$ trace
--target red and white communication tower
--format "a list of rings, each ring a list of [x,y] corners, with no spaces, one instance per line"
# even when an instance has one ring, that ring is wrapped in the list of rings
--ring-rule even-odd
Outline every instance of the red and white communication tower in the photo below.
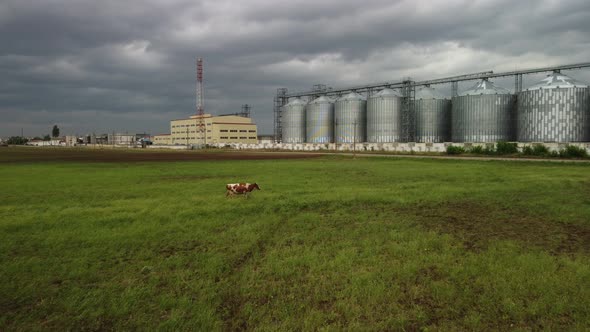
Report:
[[[204,108],[203,81],[203,59],[198,57],[197,62],[197,111],[199,132],[205,142]]]

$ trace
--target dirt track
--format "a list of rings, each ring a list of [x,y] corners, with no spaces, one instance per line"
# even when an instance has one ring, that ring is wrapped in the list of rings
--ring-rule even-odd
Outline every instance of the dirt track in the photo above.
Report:
[[[187,161],[228,160],[259,160],[282,159],[296,159],[313,158],[321,156],[321,154],[289,153],[239,152],[211,151],[166,151],[142,150],[82,149],[58,148],[11,148],[0,148],[0,163],[31,162],[44,162],[48,161],[63,162],[160,162]]]

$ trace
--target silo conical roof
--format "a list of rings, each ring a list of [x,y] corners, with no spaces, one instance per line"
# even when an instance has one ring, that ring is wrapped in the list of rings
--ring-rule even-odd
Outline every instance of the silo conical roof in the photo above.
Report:
[[[528,88],[526,90],[550,89],[561,88],[586,88],[589,86],[583,83],[563,74],[559,73],[552,73],[544,79]]]
[[[367,99],[363,96],[359,94],[354,92],[351,92],[345,95],[344,95],[337,99],[337,101],[363,101]]]
[[[421,87],[416,91],[415,96],[415,100],[422,99],[447,99],[447,97],[433,88],[428,86],[423,86],[425,87]]]
[[[333,103],[334,101],[334,100],[326,96],[321,96],[309,102],[309,104],[318,104],[329,103]]]
[[[471,88],[467,90],[460,94],[460,96],[475,95],[482,95],[505,94],[510,94],[509,90],[496,86],[490,81],[484,79],[478,82]]]
[[[386,88],[371,96],[372,97],[388,97],[392,96],[397,97],[401,97],[401,95],[396,91],[392,89]]]
[[[306,105],[307,103],[301,99],[299,98],[294,98],[290,100],[289,100],[288,104],[284,105],[287,106],[302,105]]]

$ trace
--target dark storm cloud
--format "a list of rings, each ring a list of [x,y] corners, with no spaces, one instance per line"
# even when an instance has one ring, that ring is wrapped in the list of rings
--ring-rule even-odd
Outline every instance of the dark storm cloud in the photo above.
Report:
[[[60,0],[44,1],[7,0],[0,4],[0,136],[19,134],[22,127],[29,134],[43,134],[55,123],[60,124],[64,133],[131,131],[167,132],[169,119],[183,117],[195,111],[195,57],[205,58],[206,111],[216,114],[238,111],[242,103],[249,103],[262,133],[272,132],[272,99],[277,86],[301,91],[318,82],[339,86],[398,79],[404,76],[424,79],[485,70],[507,70],[589,60],[590,4],[586,1],[384,1],[291,1],[284,3],[266,0],[234,1],[187,1],[183,0],[113,1]],[[588,71],[572,72],[575,78],[590,80]],[[510,88],[509,79],[497,81]]]

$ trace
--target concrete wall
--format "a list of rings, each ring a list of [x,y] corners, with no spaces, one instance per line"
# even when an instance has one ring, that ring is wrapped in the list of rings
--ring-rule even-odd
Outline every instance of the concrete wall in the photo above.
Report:
[[[51,139],[53,140],[47,141],[34,140],[27,142],[27,145],[36,146],[65,146],[66,144],[65,142],[61,142],[60,140]]]
[[[493,146],[493,143],[417,143],[412,142],[408,143],[356,143],[355,151],[368,152],[374,151],[389,152],[433,152],[444,153],[449,145],[464,147],[480,146],[484,147],[488,145]],[[239,144],[241,143],[228,143],[226,144],[214,144],[213,146],[221,148],[224,147],[229,147],[240,150],[243,149],[274,149],[298,151],[320,151],[324,150],[353,151],[353,144],[342,144],[328,143],[324,144],[304,143],[297,144],[281,143]],[[550,151],[558,151],[568,145],[564,143],[517,143],[519,150],[526,146],[531,146],[537,144],[542,144],[547,147]],[[569,143],[569,145],[585,148],[590,155],[590,142],[586,143]]]

